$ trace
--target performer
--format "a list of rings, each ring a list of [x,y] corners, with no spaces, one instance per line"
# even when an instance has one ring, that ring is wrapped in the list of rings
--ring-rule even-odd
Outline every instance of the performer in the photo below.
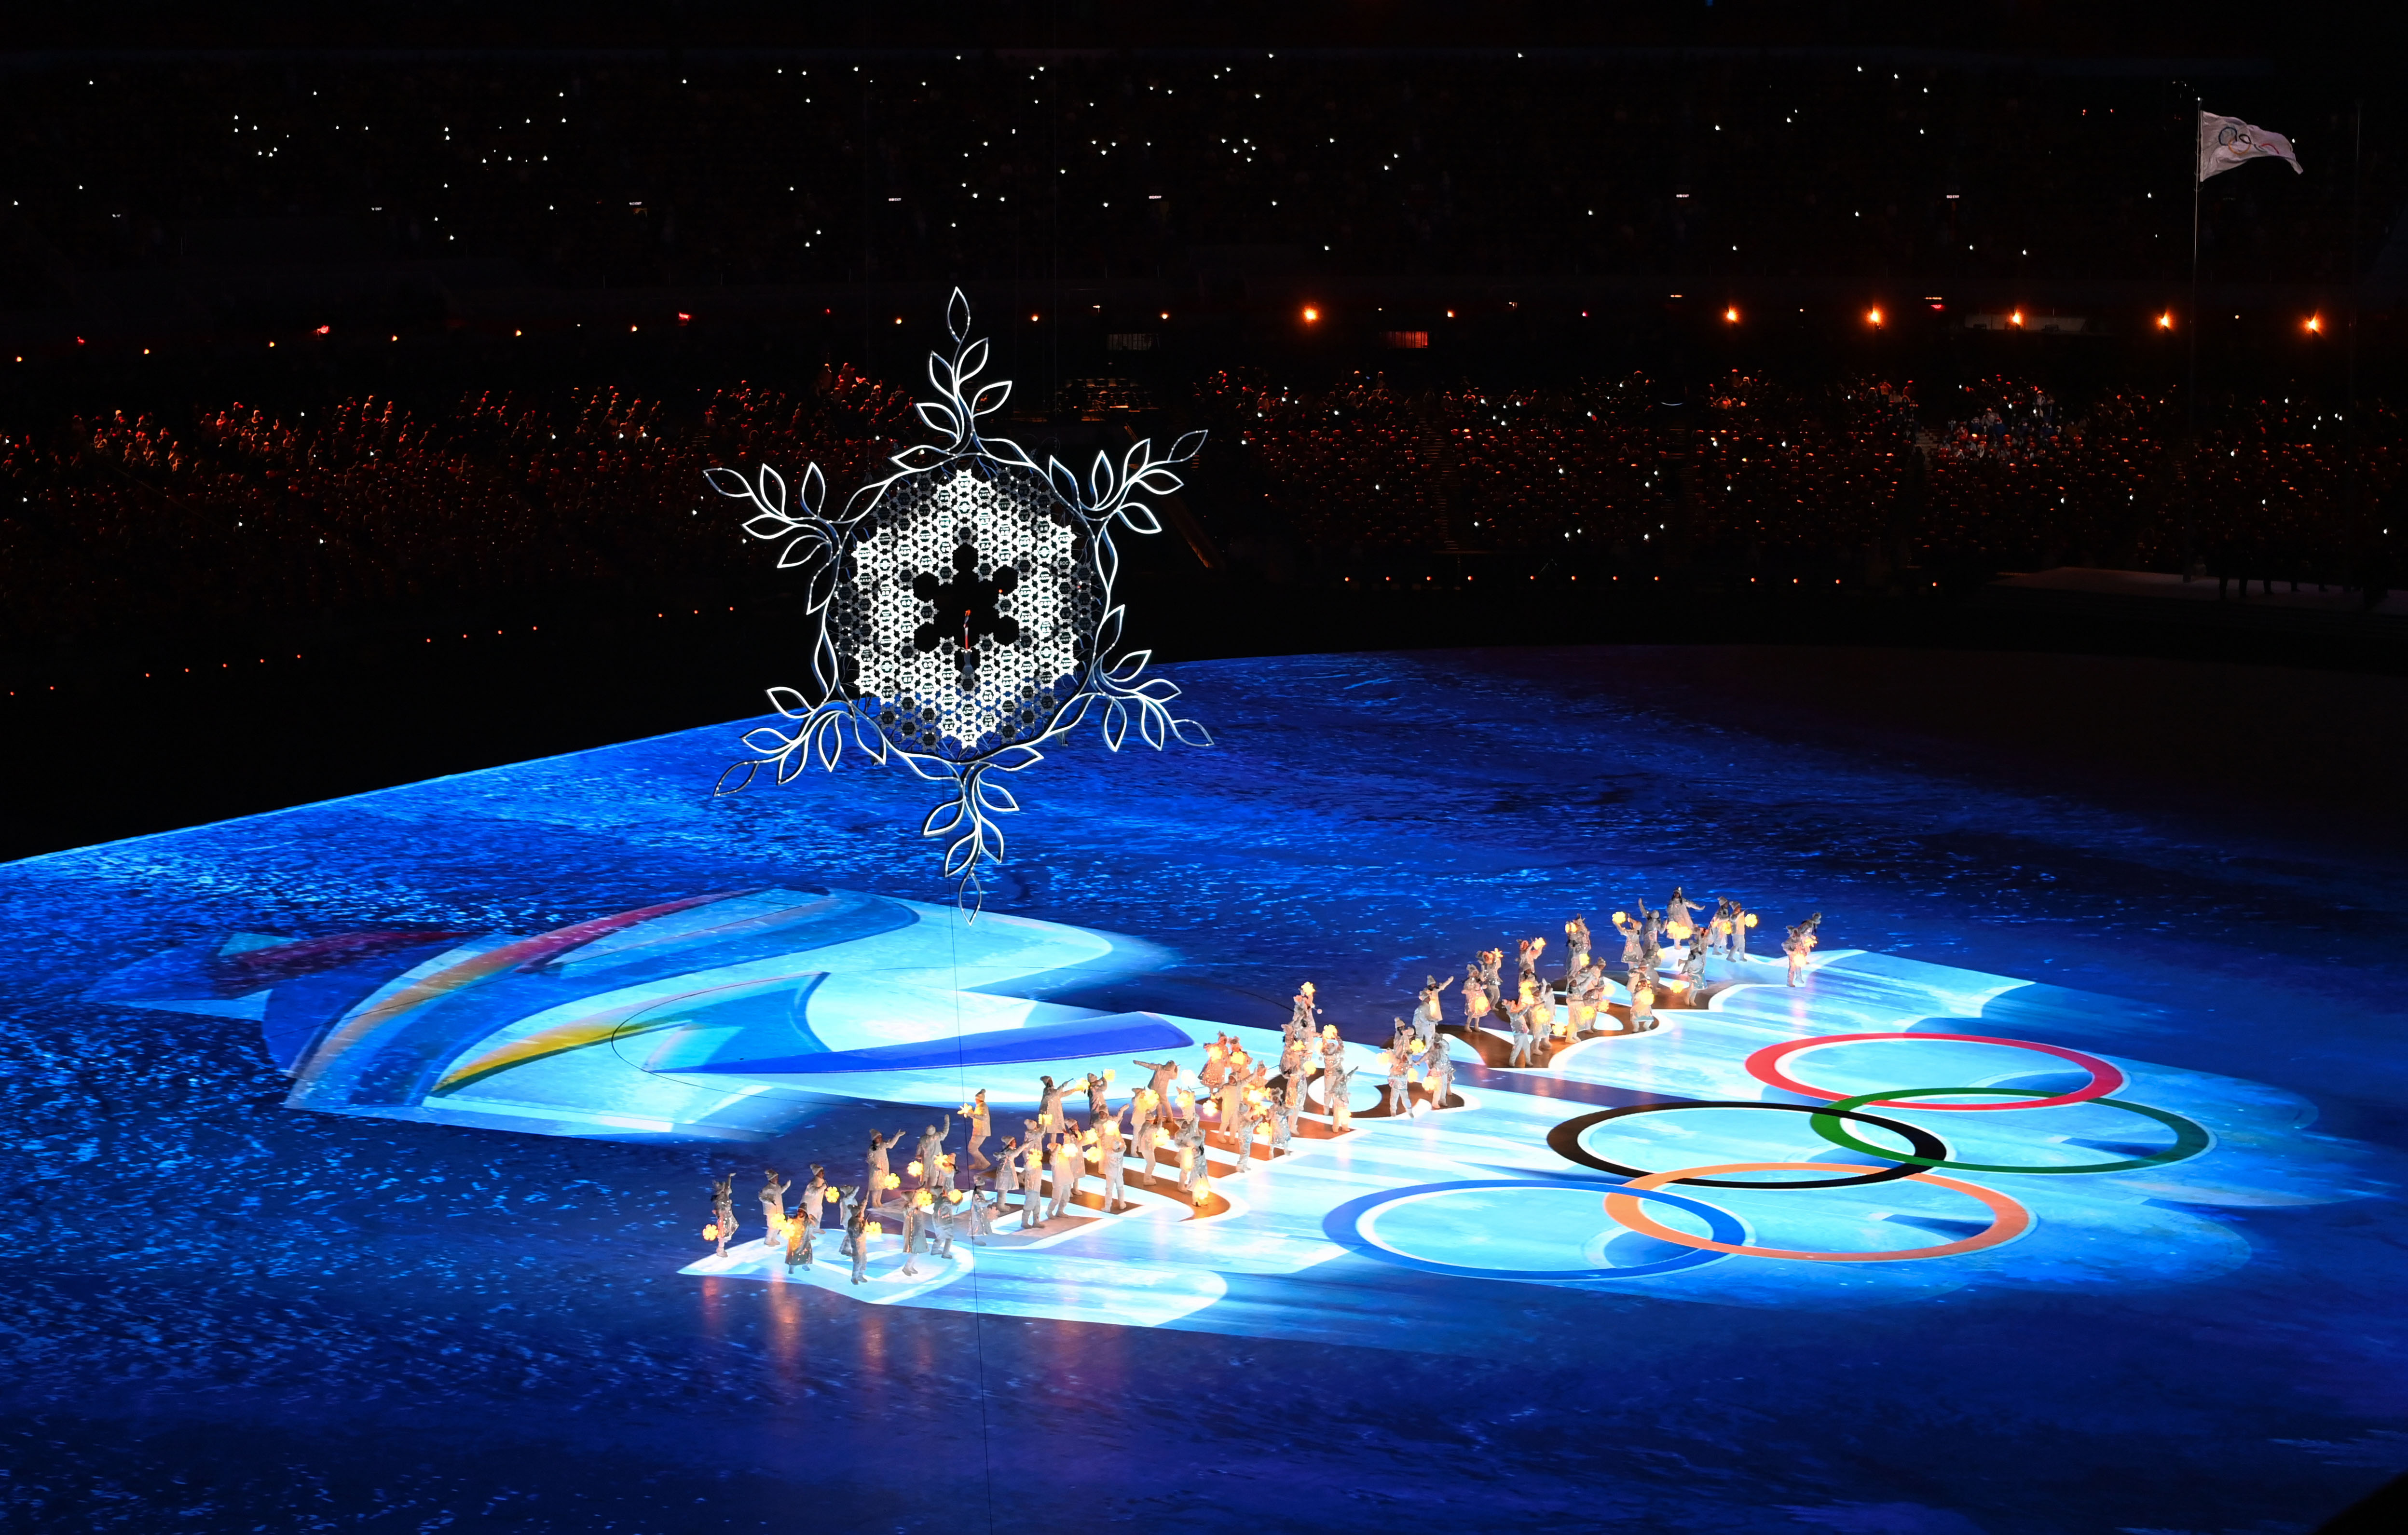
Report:
[[[1226,1133],[1229,1132],[1238,1116],[1249,1082],[1250,1074],[1247,1055],[1240,1049],[1232,1049],[1229,1059],[1229,1068],[1218,1093],[1218,1126]]]
[[[1566,961],[1566,975],[1568,988],[1588,964],[1592,937],[1592,932],[1583,914],[1576,913],[1564,926],[1569,950]]]
[[[867,1246],[868,1215],[867,1206],[858,1196],[859,1190],[847,1189],[840,1209],[843,1214],[846,1248],[853,1259],[851,1283],[858,1285],[866,1282]]]
[[[890,1138],[873,1130],[866,1158],[867,1200],[872,1209],[882,1207],[887,1190],[886,1181],[890,1173],[888,1146]],[[893,1144],[900,1144],[902,1132],[898,1130],[891,1137]]]
[[[1066,1213],[1072,1197],[1084,1173],[1084,1152],[1078,1136],[1065,1135],[1055,1145],[1053,1161],[1053,1191],[1047,1215],[1048,1221]]]
[[[713,1218],[718,1257],[724,1258],[736,1229],[733,1187],[735,1175],[731,1173],[726,1178],[714,1180],[712,1187]]]
[[[1787,959],[1786,984],[1791,987],[1799,986],[1813,945],[1802,925],[1789,927],[1782,949]]]
[[[1342,1061],[1344,1054],[1344,1044],[1335,1025],[1324,1025],[1321,1051],[1322,1051],[1322,1068],[1325,1073],[1333,1069],[1337,1063]]]
[[[1630,995],[1630,1030],[1635,1032],[1653,1028],[1656,1020],[1653,1012],[1656,977],[1655,965],[1642,954],[1641,961],[1631,969],[1627,985]]]
[[[1729,939],[1728,957],[1736,960],[1744,960],[1748,958],[1747,947],[1748,933],[1758,922],[1757,914],[1745,908],[1742,903],[1733,901],[1733,921]]]
[[[1146,1068],[1151,1073],[1149,1088],[1154,1094],[1157,1107],[1168,1105],[1181,1068],[1176,1061],[1154,1063],[1134,1059],[1133,1064]]]
[[[1555,1034],[1555,1016],[1553,988],[1541,980],[1531,996],[1527,1019],[1532,1037],[1534,1053],[1541,1059],[1552,1051]]]
[[[1008,1213],[1010,1207],[1010,1195],[1018,1188],[1019,1171],[1018,1144],[1016,1139],[1008,1137],[1001,1144],[994,1177],[997,1215]]]
[[[1225,1084],[1229,1068],[1228,1062],[1232,1043],[1225,1033],[1217,1033],[1214,1041],[1208,1046],[1206,1062],[1198,1073],[1199,1078],[1206,1088],[1216,1091]]]
[[[1525,983],[1519,999],[1506,1002],[1505,1007],[1511,1030],[1512,1049],[1508,1067],[1527,1067],[1532,1065],[1533,1038],[1530,1016],[1533,988]]]
[[[1042,1223],[1045,1218],[1040,1207],[1045,1164],[1043,1138],[1039,1136],[1032,1139],[1023,1147],[1021,1179],[1024,1197],[1021,1229],[1025,1231]]]
[[[1705,972],[1708,955],[1708,942],[1705,933],[1694,936],[1681,961],[1679,974],[1687,986],[1684,995],[1693,1006],[1705,983]]]
[[[1640,918],[1634,919],[1618,911],[1612,917],[1612,926],[1624,935],[1622,961],[1626,969],[1638,963],[1641,953],[1642,938],[1647,914],[1642,903],[1640,909]]]
[[[1250,1160],[1254,1130],[1263,1120],[1266,1106],[1264,1094],[1259,1089],[1249,1087],[1241,1094],[1237,1106],[1235,1119],[1228,1127],[1239,1162],[1241,1166]]]
[[[946,1116],[942,1131],[935,1125],[927,1125],[916,1145],[913,1158],[920,1166],[919,1177],[924,1187],[934,1185],[939,1177],[939,1164],[943,1158],[942,1144],[950,1134],[953,1119],[951,1116]]]
[[[1822,919],[1822,914],[1818,912],[1812,913],[1805,923],[1800,925],[1800,931],[1809,951],[1819,945],[1819,925]]]
[[[967,1149],[971,1160],[972,1172],[984,1170],[990,1165],[982,1149],[991,1137],[991,1118],[985,1089],[981,1087],[972,1100],[967,1116],[969,1136]]]
[[[1452,1096],[1453,1070],[1451,1052],[1447,1039],[1440,1037],[1432,1044],[1424,1060],[1424,1085],[1433,1110],[1442,1110],[1449,1107]]]
[[[1591,991],[1592,977],[1599,974],[1598,967],[1591,962],[1568,978],[1565,997],[1568,1018],[1565,1031],[1570,1038],[1577,1039],[1592,1028],[1601,996]]]
[[[1333,1136],[1345,1134],[1351,1128],[1352,1112],[1349,1098],[1352,1073],[1340,1054],[1334,1066],[1326,1066],[1322,1075],[1325,1105],[1330,1118]]]
[[[1107,1114],[1106,1092],[1114,1073],[1109,1071],[1099,1074],[1089,1073],[1084,1083],[1088,1102],[1088,1124],[1091,1129]]]
[[[1467,964],[1467,971],[1461,990],[1465,1007],[1465,1030],[1475,1041],[1485,1025],[1491,1011],[1491,997],[1476,962]]]
[[[1301,986],[1299,991],[1292,1001],[1291,1027],[1307,1035],[1312,1033],[1319,1010],[1315,999],[1315,985],[1307,980]]]
[[[765,1241],[775,1241],[786,1224],[784,1209],[784,1195],[792,1186],[791,1179],[781,1179],[776,1169],[766,1170],[766,1181],[758,1195],[765,1224]]]
[[[1050,1075],[1040,1076],[1042,1085],[1038,1123],[1040,1134],[1053,1135],[1064,1132],[1068,1128],[1062,1106],[1065,1087],[1057,1086]]]
[[[1424,987],[1418,994],[1419,1008],[1413,1017],[1413,1028],[1426,1045],[1435,1040],[1440,1027],[1443,1021],[1440,985],[1434,976],[1427,976]]]
[[[1117,1213],[1124,1207],[1126,1144],[1122,1132],[1119,1113],[1111,1113],[1096,1119],[1096,1147],[1105,1184],[1104,1199],[1106,1213]]]
[[[821,1164],[811,1164],[811,1178],[805,1186],[802,1197],[803,1219],[816,1231],[822,1223],[824,1203],[831,1191]]]
[[[1715,909],[1699,942],[1710,956],[1727,951],[1731,916],[1731,902],[1727,898],[1716,898]]]
[[[1197,1179],[1206,1173],[1206,1148],[1205,1130],[1200,1115],[1191,1114],[1177,1122],[1174,1133],[1179,1154],[1179,1186],[1182,1192],[1192,1194]]]
[[[1386,1056],[1386,1111],[1389,1116],[1409,1116],[1412,1105],[1409,1076],[1412,1067],[1412,1046],[1419,1042],[1418,1030],[1398,1017]]]
[[[1141,1179],[1149,1188],[1155,1185],[1155,1150],[1164,1107],[1151,1088],[1141,1089],[1132,1103],[1132,1140]]]
[[[1502,949],[1493,948],[1479,953],[1480,974],[1487,997],[1488,1005],[1484,1011],[1491,1015],[1501,1011],[1503,997],[1501,987]]]
[[[933,1202],[935,1242],[932,1250],[932,1256],[950,1260],[956,1231],[956,1222],[961,1214],[960,1203],[961,1197],[957,1192],[938,1197]]]
[[[929,1191],[922,1187],[914,1191],[903,1203],[902,1237],[904,1245],[904,1262],[900,1272],[905,1277],[916,1277],[919,1273],[915,1260],[924,1227],[928,1218]]]
[[[1538,966],[1548,941],[1542,936],[1521,941],[1519,947],[1519,978],[1525,988],[1538,982]]]
[[[789,1275],[798,1266],[808,1270],[812,1266],[815,1247],[816,1221],[799,1213],[796,1217],[787,1223],[784,1260]]]
[[[970,1221],[969,1233],[972,1245],[984,1245],[994,1230],[994,1221],[997,1201],[992,1201],[973,1185],[968,1193],[968,1205]]]
[[[1666,931],[1677,942],[1685,941],[1694,931],[1694,915],[1698,908],[1696,903],[1687,900],[1681,887],[1676,886],[1662,914]]]

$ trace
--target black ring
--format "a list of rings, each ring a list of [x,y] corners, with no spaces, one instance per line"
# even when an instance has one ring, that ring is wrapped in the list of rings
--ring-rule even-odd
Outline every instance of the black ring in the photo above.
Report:
[[[1555,1126],[1547,1134],[1550,1147],[1567,1159],[1612,1174],[1632,1178],[1652,1175],[1645,1170],[1607,1161],[1579,1144],[1579,1137],[1589,1127],[1617,1118],[1661,1111],[1707,1108],[1785,1111],[1859,1120],[1905,1137],[1914,1157],[1943,1161],[1949,1156],[1942,1140],[1922,1127],[1856,1111],[1834,1111],[1826,1105],[1745,1101],[1682,1101],[1631,1105],[1577,1116]],[[1926,1169],[1914,1164],[1901,1164],[1866,1173],[1828,1179],[1797,1181],[1722,1180],[1696,1178],[1674,1180],[1678,1184],[1713,1188],[1783,1190],[1858,1187],[1908,1177]]]

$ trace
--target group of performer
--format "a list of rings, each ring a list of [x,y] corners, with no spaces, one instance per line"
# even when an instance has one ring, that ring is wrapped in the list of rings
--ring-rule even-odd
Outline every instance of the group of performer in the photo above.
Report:
[[[1313,984],[1306,981],[1293,1000],[1277,1062],[1253,1056],[1235,1036],[1216,1034],[1192,1084],[1177,1061],[1132,1061],[1148,1073],[1146,1084],[1117,1105],[1109,1098],[1115,1070],[1060,1084],[1043,1075],[1036,1114],[986,1155],[997,1127],[984,1089],[921,1133],[900,1173],[892,1164],[904,1135],[871,1132],[859,1185],[835,1186],[816,1163],[792,1214],[784,1203],[793,1182],[771,1169],[758,1195],[768,1242],[783,1242],[787,1269],[812,1267],[822,1224],[833,1208],[853,1284],[866,1283],[869,1239],[896,1201],[906,1276],[917,1276],[920,1252],[949,1259],[956,1239],[983,1245],[1011,1213],[1026,1233],[1066,1216],[1085,1179],[1099,1176],[1102,1211],[1124,1211],[1130,1158],[1143,1185],[1158,1188],[1166,1161],[1182,1196],[1200,1209],[1211,1198],[1207,1152],[1217,1144],[1243,1164],[1285,1155],[1311,1114],[1321,1116],[1331,1137],[1351,1131],[1355,1073],[1336,1026],[1322,1022]],[[1560,986],[1541,975],[1546,937],[1519,940],[1515,993],[1504,995],[1502,948],[1484,950],[1467,968],[1461,989],[1466,1037],[1476,1042],[1501,1016],[1512,1042],[1511,1066],[1536,1066],[1545,1046],[1592,1032],[1607,1011],[1607,974],[1584,914],[1564,923],[1568,952]],[[1630,1032],[1655,1028],[1656,996],[1702,992],[1709,958],[1743,961],[1757,915],[1734,898],[1716,898],[1711,915],[1676,887],[1661,910],[1614,911],[1610,923],[1622,936]],[[1454,1060],[1441,1038],[1443,985],[1428,976],[1410,1017],[1398,1017],[1379,1063],[1385,1074],[1379,1114],[1403,1116],[1454,1106]],[[738,1228],[733,1175],[713,1183],[712,1218],[703,1233],[723,1257]],[[1788,984],[1799,985],[1822,920],[1819,912],[1787,930]],[[948,1150],[956,1116],[965,1122],[967,1144]],[[1064,1101],[1076,1092],[1086,1099],[1083,1125]]]
[[[1467,967],[1461,987],[1467,1035],[1501,1026],[1511,1041],[1510,1066],[1533,1066],[1550,1042],[1575,1039],[1599,1030],[1598,1018],[1609,1015],[1606,960],[1592,951],[1593,932],[1582,913],[1563,923],[1568,953],[1559,983],[1542,976],[1540,966],[1549,942],[1544,935],[1518,941],[1518,981],[1512,996],[1504,992],[1502,948],[1482,951]],[[1749,932],[1758,925],[1759,916],[1736,898],[1715,897],[1711,913],[1676,887],[1661,910],[1639,903],[1635,914],[1616,910],[1609,920],[1623,938],[1621,962],[1628,1002],[1627,1026],[1611,1031],[1642,1031],[1657,1027],[1657,1000],[1703,994],[1709,960],[1745,961]],[[1821,913],[1786,929],[1787,985],[1799,985],[1817,942]],[[1433,977],[1421,992],[1423,1012],[1434,1026],[1439,1016],[1439,985]]]
[[[864,1283],[870,1236],[889,1214],[900,1219],[905,1276],[916,1276],[921,1251],[948,1258],[956,1239],[982,1245],[1016,1212],[1019,1231],[1036,1231],[1067,1215],[1086,1178],[1096,1177],[1103,1212],[1125,1211],[1131,1158],[1140,1182],[1152,1189],[1168,1182],[1198,1208],[1211,1199],[1208,1155],[1216,1145],[1244,1163],[1285,1156],[1311,1115],[1326,1121],[1321,1134],[1342,1135],[1352,1130],[1354,1075],[1336,1026],[1321,1023],[1312,983],[1306,982],[1293,1002],[1277,1062],[1255,1057],[1234,1035],[1216,1035],[1192,1082],[1175,1060],[1132,1062],[1148,1073],[1145,1085],[1116,1105],[1110,1098],[1115,1070],[1062,1084],[1043,1075],[1036,1113],[995,1145],[996,1121],[984,1089],[919,1135],[902,1170],[893,1164],[903,1135],[871,1132],[859,1185],[832,1185],[817,1163],[794,1212],[785,1207],[792,1181],[770,1170],[758,1196],[768,1241],[783,1241],[788,1270],[812,1267],[822,1225],[833,1210],[855,1283]],[[1412,1021],[1399,1018],[1386,1053],[1383,1114],[1426,1112],[1453,1102],[1453,1065],[1438,1034],[1437,988],[1433,979]],[[723,1257],[738,1228],[732,1176],[714,1182],[712,1217],[704,1233]],[[949,1151],[956,1117],[964,1122],[968,1144]],[[1085,1097],[1084,1123],[1065,1099]]]

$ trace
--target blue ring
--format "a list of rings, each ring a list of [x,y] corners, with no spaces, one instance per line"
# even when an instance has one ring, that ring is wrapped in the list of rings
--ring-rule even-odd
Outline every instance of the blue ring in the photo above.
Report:
[[[1692,1197],[1603,1183],[1549,1179],[1493,1179],[1417,1185],[1359,1197],[1332,1209],[1322,1222],[1326,1238],[1364,1257],[1424,1272],[1469,1278],[1552,1282],[1644,1277],[1695,1268],[1728,1255],[1702,1249],[1632,1266],[1546,1271],[1476,1268],[1415,1258],[1378,1244],[1361,1230],[1362,1220],[1379,1206],[1415,1195],[1491,1187],[1566,1188],[1598,1195],[1616,1192],[1670,1204],[1704,1217],[1713,1240],[1736,1245],[1745,1243],[1745,1228],[1737,1216]]]

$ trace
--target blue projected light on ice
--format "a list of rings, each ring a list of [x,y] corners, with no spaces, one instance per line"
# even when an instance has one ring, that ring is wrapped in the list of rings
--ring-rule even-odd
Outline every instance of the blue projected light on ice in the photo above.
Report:
[[[1381,1052],[1351,1044],[1353,1126],[1338,1134],[1316,1085],[1302,1131],[1282,1150],[1215,1135],[1205,1150],[1209,1199],[1188,1201],[1158,1164],[1131,1172],[1125,1209],[1106,1211],[1094,1152],[1067,1218],[971,1245],[907,1275],[897,1244],[879,1242],[862,1287],[830,1265],[797,1269],[758,1239],[688,1266],[687,1273],[819,1286],[859,1301],[1280,1336],[1340,1336],[1363,1285],[1431,1329],[1430,1346],[1473,1348],[1479,1329],[1446,1319],[1448,1278],[1498,1280],[1745,1306],[1906,1301],[1975,1285],[2055,1288],[2190,1283],[2245,1264],[2249,1244],[2214,1210],[2362,1198],[2359,1147],[2303,1133],[2305,1104],[2278,1088],[2009,1035],[2023,981],[1859,951],[1817,953],[1807,987],[1784,986],[1781,960],[1715,958],[1700,1006],[1665,1010],[1660,1030],[1582,1037],[1538,1068],[1480,1070],[1483,1041],[1455,1023],[1438,1040],[1464,1078],[1447,1108],[1388,1112]],[[1275,1062],[1279,1032],[1154,1012],[1116,1012],[1052,1000],[1167,969],[1174,958],[1150,942],[1085,928],[850,892],[778,886],[676,895],[531,935],[397,927],[298,940],[242,932],[163,953],[116,973],[88,993],[96,1000],[255,1020],[300,1109],[584,1137],[767,1143],[833,1102],[951,1108],[982,1091],[1001,1124],[1036,1110],[1044,1086],[1166,1062],[1192,1093],[1216,1036]],[[2050,988],[2058,1014],[2110,1018],[2116,1003]]]

